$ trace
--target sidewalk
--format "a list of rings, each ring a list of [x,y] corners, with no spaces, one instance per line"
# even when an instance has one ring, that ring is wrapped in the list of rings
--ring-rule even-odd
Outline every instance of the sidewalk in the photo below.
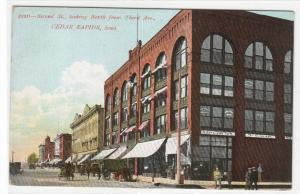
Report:
[[[210,181],[190,180],[186,180],[185,179],[184,184],[180,184],[180,185],[176,183],[176,180],[164,178],[154,178],[154,182],[152,182],[152,177],[136,176],[132,177],[138,181],[151,183],[158,186],[161,185],[168,187],[184,188],[205,189],[214,189],[215,187],[215,183],[214,181]],[[291,189],[291,183],[289,182],[259,182],[258,184],[258,188],[261,189]],[[232,184],[232,188],[236,189],[237,188],[244,189],[245,183],[246,182],[234,181],[230,184]],[[228,188],[228,182],[226,181],[222,181],[222,184],[223,188]]]

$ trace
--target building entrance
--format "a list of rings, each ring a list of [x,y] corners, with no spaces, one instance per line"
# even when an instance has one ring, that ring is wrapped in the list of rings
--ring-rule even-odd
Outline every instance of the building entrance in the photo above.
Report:
[[[193,146],[193,152],[192,175],[193,179],[206,180],[212,180],[212,172],[217,166],[222,173],[226,172],[231,171],[232,161],[232,137],[210,136],[201,136],[200,139],[199,146]]]

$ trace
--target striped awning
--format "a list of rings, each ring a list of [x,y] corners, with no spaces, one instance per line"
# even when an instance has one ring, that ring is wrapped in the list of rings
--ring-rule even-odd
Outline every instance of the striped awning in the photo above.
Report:
[[[165,154],[167,155],[172,154],[176,154],[177,146],[177,137],[171,137],[167,139],[166,147],[166,151]],[[190,135],[188,134],[186,135],[182,135],[180,139],[180,145],[183,145],[190,137]]]
[[[145,121],[139,126],[138,130],[142,131],[147,125],[148,127],[149,121],[148,119],[147,121]]]
[[[126,130],[126,134],[127,133],[131,132],[136,129],[136,125],[134,125],[130,127]]]
[[[102,160],[108,156],[116,150],[118,148],[111,148],[113,149],[109,149],[103,150],[90,160],[93,160],[91,161],[96,160]]]
[[[122,146],[120,147],[109,156],[105,159],[118,159],[126,152],[127,148],[126,146]]]

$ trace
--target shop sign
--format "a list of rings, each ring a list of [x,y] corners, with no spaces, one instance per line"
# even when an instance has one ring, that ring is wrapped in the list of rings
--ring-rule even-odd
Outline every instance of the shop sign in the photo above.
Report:
[[[285,140],[292,140],[293,139],[292,136],[285,136]]]
[[[220,131],[203,130],[201,130],[201,134],[204,135],[212,135],[227,136],[235,136],[235,132]]]
[[[261,134],[255,134],[247,133],[246,132],[245,137],[256,138],[272,139],[275,139],[276,138],[275,135],[271,135]]]

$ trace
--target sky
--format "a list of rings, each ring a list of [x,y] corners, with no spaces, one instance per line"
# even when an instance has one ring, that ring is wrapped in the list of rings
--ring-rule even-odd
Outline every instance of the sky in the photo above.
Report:
[[[38,153],[38,145],[42,143],[48,134],[52,140],[57,133],[66,132],[72,133],[69,127],[76,113],[82,113],[85,104],[92,106],[96,104],[103,104],[104,99],[103,94],[104,81],[128,59],[128,51],[135,47],[137,38],[137,25],[135,16],[140,15],[138,37],[144,44],[170,20],[180,10],[139,9],[77,8],[39,7],[15,7],[13,12],[12,23],[11,92],[10,135],[10,150],[15,152],[15,161],[23,161],[32,152]],[[293,12],[288,12],[256,11],[255,13],[292,20],[294,17]]]

